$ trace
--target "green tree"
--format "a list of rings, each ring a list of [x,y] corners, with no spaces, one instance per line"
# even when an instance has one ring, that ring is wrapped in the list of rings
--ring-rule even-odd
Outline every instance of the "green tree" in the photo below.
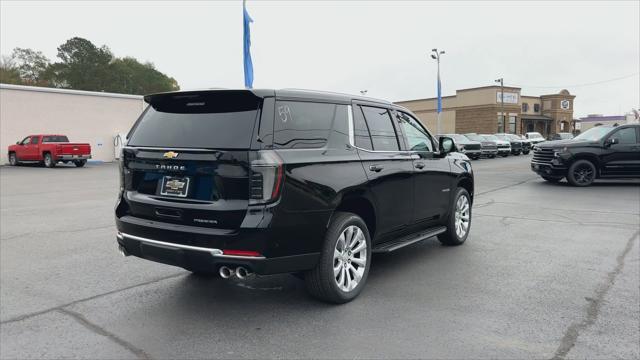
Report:
[[[135,94],[143,94],[179,90],[179,87],[176,80],[158,71],[153,64],[148,62],[143,64],[131,57],[127,57],[120,59],[114,59],[109,66],[110,73],[109,86],[106,91]]]
[[[104,91],[108,84],[106,80],[109,74],[108,66],[114,57],[108,47],[104,46],[99,48],[89,41],[78,37],[74,37],[58,47],[58,53],[57,55],[61,62],[55,63],[50,72],[54,82],[61,86],[79,90],[100,91]]]
[[[0,82],[14,84],[21,84],[75,89],[79,90],[100,91],[135,94],[143,94],[179,90],[178,84],[176,80],[158,71],[151,62],[141,63],[133,57],[115,58],[107,46],[98,47],[86,39],[74,37],[58,47],[58,57],[60,61],[52,64],[41,52],[28,49],[16,48],[11,57],[4,57],[0,63]]]
[[[26,48],[15,48],[11,56],[15,63],[19,72],[20,77],[23,83],[30,85],[46,86],[47,82],[43,77],[50,64],[49,60],[42,52]]]
[[[2,56],[0,59],[0,83],[20,85],[23,84],[22,80],[20,77],[20,73],[17,67],[13,58],[9,56]]]

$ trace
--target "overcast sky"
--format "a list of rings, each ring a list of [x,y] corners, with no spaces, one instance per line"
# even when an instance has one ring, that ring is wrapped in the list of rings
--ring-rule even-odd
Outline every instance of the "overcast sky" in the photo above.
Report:
[[[433,47],[445,50],[442,60],[443,95],[454,95],[456,89],[492,85],[495,78],[504,77],[505,85],[522,87],[523,95],[555,94],[564,87],[577,96],[574,115],[578,117],[591,113],[620,114],[640,106],[640,2],[576,2],[439,2],[329,1],[317,2],[299,1],[273,2],[249,0],[247,6],[252,18],[252,49],[256,88],[304,88],[356,93],[367,88],[368,95],[395,101],[436,96],[436,63],[427,56]],[[129,56],[154,63],[157,69],[177,79],[182,89],[213,87],[242,87],[242,3],[214,1],[72,2],[33,2],[0,0],[0,52],[7,56],[16,46],[42,50],[52,61],[56,61],[57,46],[73,36],[85,37],[97,45],[107,45],[117,57]]]

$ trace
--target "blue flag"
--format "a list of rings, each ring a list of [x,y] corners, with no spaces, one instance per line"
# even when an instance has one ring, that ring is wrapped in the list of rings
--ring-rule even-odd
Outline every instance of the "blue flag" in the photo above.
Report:
[[[437,113],[441,113],[442,111],[442,106],[441,87],[441,83],[439,74],[438,73],[437,86]]]
[[[245,88],[252,88],[253,82],[253,67],[250,50],[251,43],[250,38],[250,23],[253,21],[246,9],[246,0],[244,0],[243,3],[243,52],[244,70],[244,74]]]

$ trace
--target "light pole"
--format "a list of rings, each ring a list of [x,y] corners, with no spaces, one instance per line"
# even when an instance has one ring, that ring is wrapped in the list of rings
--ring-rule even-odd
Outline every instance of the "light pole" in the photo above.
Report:
[[[437,102],[437,134],[441,134],[441,121],[442,101],[441,91],[440,68],[440,59],[441,55],[445,54],[445,51],[439,51],[435,47],[432,51],[431,58],[437,61],[437,94],[438,98]]]
[[[501,107],[502,127],[502,132],[508,132],[506,131],[505,130],[506,122],[504,110],[504,87],[503,78],[500,78],[495,80],[496,83],[500,83],[501,89]]]

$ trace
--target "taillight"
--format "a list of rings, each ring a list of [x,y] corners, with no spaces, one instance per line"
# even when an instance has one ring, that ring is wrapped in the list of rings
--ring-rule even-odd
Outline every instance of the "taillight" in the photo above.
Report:
[[[121,155],[118,162],[119,164],[119,178],[120,192],[121,194],[124,190],[125,182],[125,177],[124,170],[125,172],[124,158],[122,154]]]
[[[281,159],[273,150],[263,150],[257,152],[257,158],[251,161],[250,194],[250,204],[260,204],[275,201],[278,197],[282,189],[283,177],[283,164]]]

